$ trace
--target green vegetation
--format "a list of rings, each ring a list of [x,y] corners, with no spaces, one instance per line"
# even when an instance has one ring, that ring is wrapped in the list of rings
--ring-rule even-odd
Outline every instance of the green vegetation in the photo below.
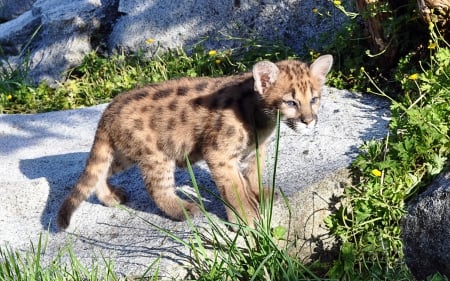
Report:
[[[5,247],[0,248],[0,280],[26,280],[55,281],[72,280],[76,281],[89,280],[118,280],[119,278],[115,275],[112,263],[102,258],[103,263],[93,259],[91,266],[89,267],[82,265],[75,255],[70,245],[60,250],[58,255],[50,261],[45,262],[40,259],[45,252],[46,242],[42,240],[41,235],[36,246],[32,243],[29,252],[23,254]],[[148,280],[157,280],[157,276],[156,278]]]
[[[383,96],[391,101],[392,118],[386,139],[369,141],[361,147],[361,153],[352,165],[354,185],[346,187],[342,207],[324,222],[341,243],[339,257],[331,264],[304,265],[288,254],[289,244],[279,243],[289,229],[269,227],[271,206],[263,210],[265,220],[255,229],[234,225],[239,230],[230,238],[222,227],[226,222],[218,224],[206,213],[210,228],[198,228],[189,221],[193,235],[189,241],[181,240],[168,231],[149,223],[192,250],[194,262],[194,272],[199,280],[229,279],[234,280],[288,280],[329,278],[343,280],[411,280],[412,276],[405,264],[402,248],[400,220],[405,211],[405,203],[423,189],[430,180],[448,166],[450,153],[450,45],[431,23],[428,29],[420,27],[413,17],[414,10],[408,5],[397,8],[402,10],[402,16],[389,18],[383,23],[394,43],[403,42],[390,66],[380,66],[380,55],[370,52],[361,28],[354,19],[350,20],[337,35],[335,41],[321,52],[332,52],[337,59],[329,80],[329,85]],[[251,39],[230,38],[244,43],[240,49],[222,51],[206,50],[199,44],[187,53],[184,49],[170,50],[148,61],[143,54],[126,55],[120,54],[105,58],[93,53],[87,55],[82,65],[67,73],[67,80],[52,88],[45,84],[33,85],[27,78],[27,61],[16,70],[4,62],[0,74],[0,113],[39,112],[81,107],[108,101],[120,92],[146,83],[157,82],[182,76],[223,75],[245,71],[256,61],[263,59],[278,60],[296,55],[282,44],[270,44]],[[109,262],[105,261],[105,273],[101,275],[97,266],[87,269],[80,265],[70,248],[60,253],[69,256],[70,269],[57,258],[45,267],[39,260],[43,248],[39,241],[38,247],[25,256],[0,248],[0,280],[76,280],[117,279]],[[428,280],[447,280],[442,275],[437,274]],[[334,3],[345,12],[339,0]],[[418,29],[425,32],[415,37]],[[318,52],[312,51],[310,56],[315,57]]]

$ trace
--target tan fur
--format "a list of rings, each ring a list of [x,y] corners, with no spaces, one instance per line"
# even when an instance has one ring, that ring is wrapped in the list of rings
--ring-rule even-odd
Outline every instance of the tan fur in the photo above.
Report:
[[[264,61],[256,64],[251,72],[240,75],[217,78],[184,78],[151,85],[121,94],[113,100],[102,115],[85,169],[77,183],[63,203],[59,211],[57,221],[59,228],[64,229],[69,225],[72,214],[81,203],[94,192],[103,204],[110,206],[122,203],[126,200],[125,192],[120,188],[112,186],[107,182],[109,176],[136,163],[141,170],[148,193],[160,209],[169,217],[176,220],[185,220],[184,210],[191,216],[200,210],[195,203],[180,199],[174,192],[174,170],[176,165],[184,166],[186,155],[192,163],[202,159],[206,161],[221,195],[236,211],[238,215],[249,223],[258,218],[259,193],[254,140],[258,140],[262,164],[265,156],[265,143],[275,127],[277,113],[279,109],[283,120],[295,131],[297,122],[308,124],[315,122],[320,101],[320,90],[331,67],[333,57],[326,55],[317,59],[311,66],[295,60],[282,61],[276,64]],[[234,212],[227,207],[228,220],[235,221]],[[240,171],[241,164],[246,164],[246,170]]]

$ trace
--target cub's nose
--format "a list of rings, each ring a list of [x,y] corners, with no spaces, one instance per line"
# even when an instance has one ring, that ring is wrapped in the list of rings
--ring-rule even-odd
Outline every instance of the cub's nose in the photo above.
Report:
[[[302,115],[300,119],[302,123],[307,124],[305,125],[309,125],[313,120],[314,122],[314,119],[312,115],[308,114],[309,115]]]

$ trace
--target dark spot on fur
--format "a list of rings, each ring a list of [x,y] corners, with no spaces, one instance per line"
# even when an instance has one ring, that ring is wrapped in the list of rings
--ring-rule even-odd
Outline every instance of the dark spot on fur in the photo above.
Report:
[[[217,164],[221,167],[223,167],[227,164],[226,163],[222,161]]]
[[[185,87],[182,86],[182,87],[177,88],[176,95],[181,96],[186,96],[189,90],[189,88]]]
[[[166,143],[166,151],[165,149],[166,153],[168,151],[174,155],[172,156],[175,156],[175,152],[174,152],[176,145],[175,146],[175,141],[171,138],[169,138]]]
[[[184,108],[181,112],[180,117],[181,124],[182,122],[183,124],[187,122],[187,113],[185,109]]]
[[[194,107],[198,107],[202,105],[203,101],[203,98],[199,97],[200,98],[196,98],[191,101],[191,105]]]
[[[161,90],[157,92],[153,95],[153,100],[157,100],[165,98],[171,95],[172,91],[171,89],[165,89]]]
[[[158,139],[157,143],[157,147],[159,151],[164,151],[165,147],[165,142],[164,142],[160,139]]]
[[[176,100],[172,100],[168,106],[168,109],[172,111],[173,111],[177,110],[178,106],[178,105]]]
[[[176,125],[175,117],[174,119],[173,117],[169,119],[167,126],[167,130],[173,130]]]
[[[146,98],[148,94],[148,93],[144,91],[140,91],[136,93],[132,96],[132,99],[138,101]]]
[[[158,126],[158,122],[159,123],[157,119],[158,118],[153,117],[153,119],[152,117],[149,123],[149,127],[153,130],[156,130]]]
[[[208,84],[207,82],[202,82],[198,84],[195,87],[196,90],[200,92],[205,90],[207,88]]]
[[[147,113],[151,111],[152,107],[153,106],[145,105],[147,106],[142,106],[140,110],[142,114],[143,113]]]
[[[214,124],[214,129],[215,131],[219,131],[221,130],[223,125],[222,118],[218,117],[220,118],[217,118]]]
[[[230,126],[229,126],[226,131],[226,135],[229,137],[231,137],[235,135],[236,133],[236,129],[234,127]]]
[[[144,149],[145,156],[146,154],[148,156],[153,154],[153,152],[150,148],[146,147]]]
[[[139,131],[142,131],[144,126],[143,121],[142,119],[138,119],[134,120],[134,128]]]
[[[236,152],[232,154],[232,156],[231,154],[229,158],[230,160],[234,160],[238,158],[239,154],[240,153]]]
[[[215,150],[219,150],[219,145],[217,141],[218,140],[214,140],[211,144],[212,148]]]

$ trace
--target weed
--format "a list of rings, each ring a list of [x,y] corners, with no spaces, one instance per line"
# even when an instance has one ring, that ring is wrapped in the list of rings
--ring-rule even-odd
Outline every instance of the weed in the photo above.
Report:
[[[400,221],[404,214],[405,201],[417,194],[429,181],[442,171],[447,164],[450,153],[450,138],[449,134],[450,122],[450,109],[448,105],[450,101],[450,50],[448,44],[441,38],[435,38],[436,45],[445,45],[446,47],[437,47],[431,57],[428,67],[421,73],[404,74],[402,85],[405,90],[404,102],[398,102],[392,99],[390,130],[388,136],[382,141],[369,141],[361,147],[361,153],[352,164],[356,184],[345,189],[346,203],[334,214],[328,218],[326,222],[332,232],[342,240],[341,255],[329,273],[333,277],[349,280],[357,278],[382,278],[400,272],[406,272],[403,258]],[[379,92],[383,97],[390,98],[383,92]]]

